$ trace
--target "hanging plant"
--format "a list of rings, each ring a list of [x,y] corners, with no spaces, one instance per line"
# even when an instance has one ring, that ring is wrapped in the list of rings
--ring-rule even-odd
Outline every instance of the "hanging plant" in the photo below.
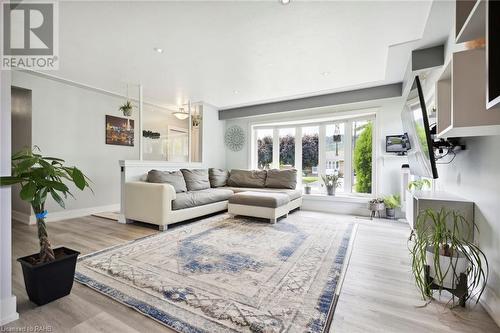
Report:
[[[122,111],[124,116],[128,117],[132,115],[133,105],[132,107],[132,102],[129,100],[127,100],[123,105],[119,107],[119,110]]]

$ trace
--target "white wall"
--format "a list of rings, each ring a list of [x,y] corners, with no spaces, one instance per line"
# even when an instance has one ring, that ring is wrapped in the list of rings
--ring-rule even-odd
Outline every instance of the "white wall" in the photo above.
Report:
[[[76,199],[68,198],[66,205],[67,211],[101,207],[105,208],[111,205],[118,205],[120,198],[120,175],[119,160],[128,159],[137,159],[139,155],[138,137],[139,133],[138,114],[134,113],[132,117],[135,121],[135,146],[131,147],[111,145],[105,145],[105,114],[121,116],[118,107],[123,103],[124,99],[119,98],[26,73],[14,71],[12,77],[12,85],[32,90],[32,144],[38,145],[44,155],[59,157],[65,159],[68,165],[78,166],[92,181],[93,194],[88,190],[81,192],[74,187],[70,188]],[[47,202],[48,218],[53,213],[63,210],[50,198]]]
[[[12,295],[12,275],[11,267],[12,263],[11,244],[11,189],[8,187],[1,187],[0,190],[0,284],[0,326],[17,319],[18,315],[16,311],[16,297]],[[10,175],[11,169],[11,102],[10,71],[0,71],[0,175],[5,176]]]

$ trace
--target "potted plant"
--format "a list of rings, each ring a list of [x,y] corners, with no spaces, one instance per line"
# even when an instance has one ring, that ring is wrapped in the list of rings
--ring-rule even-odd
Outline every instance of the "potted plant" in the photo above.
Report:
[[[474,222],[467,221],[459,212],[443,209],[438,212],[428,209],[420,213],[409,241],[409,246],[411,254],[412,270],[416,283],[424,299],[432,297],[432,291],[446,289],[460,297],[462,306],[469,298],[477,296],[476,304],[479,300],[487,283],[489,270],[487,258],[478,246],[474,244],[473,239],[474,230],[479,231]],[[460,293],[456,293],[461,277],[464,285]]]
[[[401,202],[400,197],[399,195],[389,195],[384,198],[384,202],[386,210],[386,217],[390,219],[394,219],[395,217],[395,210],[401,206]]]
[[[413,191],[411,190],[416,190],[420,191],[421,190],[425,187],[429,188],[431,187],[431,183],[429,179],[423,178],[421,179],[409,182],[408,185],[408,190]]]
[[[34,153],[34,151],[28,149],[22,150],[12,156],[12,176],[0,177],[0,186],[21,184],[20,198],[30,203],[36,217],[40,248],[41,252],[17,259],[22,266],[26,290],[30,300],[38,305],[42,305],[69,294],[71,290],[73,282],[76,262],[79,252],[65,247],[61,247],[53,249],[49,241],[45,219],[47,215],[45,208],[46,199],[49,194],[61,207],[65,207],[64,201],[61,195],[66,198],[68,194],[72,196],[65,182],[75,184],[79,190],[83,190],[89,186],[87,177],[76,167],[69,167],[64,165],[64,160],[57,158],[47,157]]]
[[[132,102],[129,100],[127,100],[123,105],[119,107],[119,110],[122,111],[124,116],[128,117],[132,115],[133,105],[132,107]]]
[[[330,196],[334,196],[335,194],[335,190],[338,186],[339,188],[341,175],[340,173],[333,173],[335,174],[321,175],[321,177],[325,186],[327,190],[327,194]]]
[[[384,199],[380,198],[376,198],[371,200],[368,202],[368,208],[371,212],[371,218],[375,217],[376,213],[378,213],[379,218],[380,216],[380,211],[383,211],[385,208]]]
[[[310,177],[306,177],[302,180],[304,184],[305,184],[304,189],[305,194],[311,194],[311,190],[312,188],[310,184],[318,180],[316,179],[318,178]]]

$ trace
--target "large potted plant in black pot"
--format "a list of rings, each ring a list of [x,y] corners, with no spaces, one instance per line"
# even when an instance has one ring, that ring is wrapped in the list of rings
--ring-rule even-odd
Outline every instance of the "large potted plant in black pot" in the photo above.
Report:
[[[65,207],[63,197],[72,196],[66,183],[74,183],[78,189],[83,190],[89,186],[87,177],[76,167],[69,167],[64,165],[65,161],[59,158],[47,157],[34,153],[36,146],[33,151],[29,149],[22,150],[12,156],[12,176],[0,177],[0,185],[4,186],[16,184],[21,184],[20,198],[30,203],[36,217],[40,248],[41,252],[17,259],[22,266],[26,290],[30,300],[38,305],[42,305],[69,294],[72,288],[77,257],[80,252],[64,247],[60,247],[53,249],[49,241],[45,220],[47,213],[45,209],[45,202],[49,194],[61,207]]]

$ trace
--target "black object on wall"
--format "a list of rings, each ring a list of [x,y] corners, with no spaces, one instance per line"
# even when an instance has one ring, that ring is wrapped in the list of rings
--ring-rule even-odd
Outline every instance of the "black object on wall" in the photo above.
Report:
[[[500,1],[487,1],[486,43],[487,65],[487,108],[489,109],[500,105]]]

